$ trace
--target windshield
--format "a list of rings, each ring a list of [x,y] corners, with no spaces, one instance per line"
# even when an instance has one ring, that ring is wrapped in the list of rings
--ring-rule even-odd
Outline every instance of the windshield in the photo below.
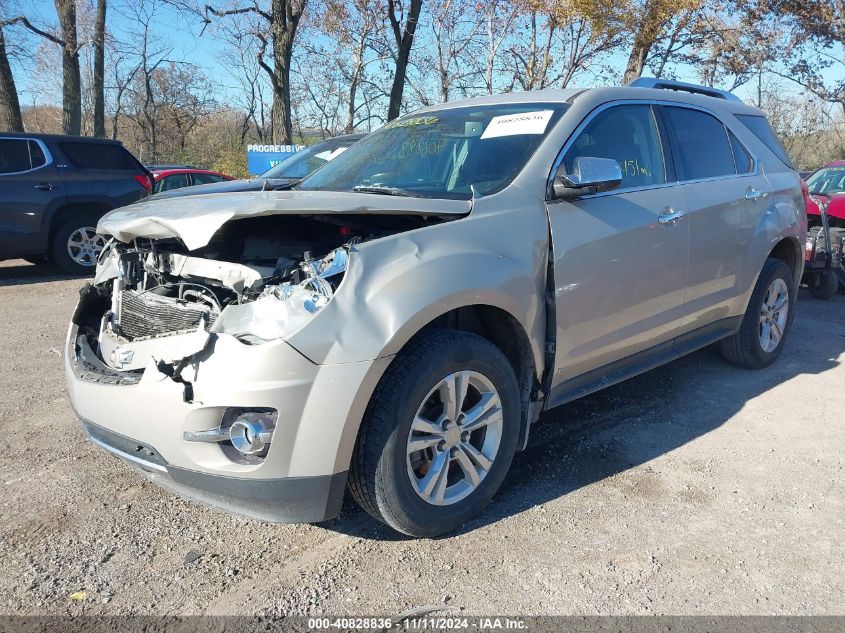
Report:
[[[824,168],[811,175],[807,181],[808,187],[810,192],[815,193],[831,194],[845,192],[845,166],[840,167],[834,167]]]
[[[299,188],[307,190],[355,191],[436,198],[469,199],[473,195],[482,196],[501,190],[514,179],[568,106],[560,103],[523,103],[455,108],[410,115],[394,120],[364,139],[338,158],[300,183]]]
[[[342,141],[330,139],[315,144],[299,151],[279,163],[260,175],[260,178],[277,178],[300,179],[306,176],[338,156],[354,143],[355,139],[346,139]]]

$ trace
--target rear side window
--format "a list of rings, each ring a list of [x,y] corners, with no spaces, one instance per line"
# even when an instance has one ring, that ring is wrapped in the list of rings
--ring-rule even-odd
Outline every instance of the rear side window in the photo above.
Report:
[[[745,148],[733,133],[728,131],[729,136],[734,158],[737,174],[745,174],[750,173],[753,169],[753,159]]]
[[[185,187],[189,186],[188,177],[187,173],[180,173],[167,176],[157,182],[155,188],[155,192],[166,191]]]
[[[140,171],[138,164],[129,152],[123,146],[106,143],[90,143],[64,142],[59,144],[62,150],[75,167],[82,169],[115,170],[130,170],[134,172]]]
[[[219,176],[213,174],[195,173],[192,175],[193,181],[195,185],[204,184],[208,184],[220,182],[225,179]]]
[[[33,169],[45,165],[47,161],[43,151],[42,152],[41,146],[36,142],[32,140],[28,141],[29,147],[31,164]]]
[[[727,130],[722,122],[713,116],[701,111],[687,108],[665,107],[664,112],[674,136],[676,164],[680,180],[700,180],[737,174],[734,153]]]
[[[0,174],[10,174],[30,171],[46,164],[46,158],[38,143],[32,140],[20,139],[0,139]]]
[[[661,141],[653,111],[649,105],[624,105],[610,108],[596,115],[577,137],[562,160],[568,173],[573,173],[574,159],[583,157],[613,159],[619,163],[622,173],[622,188],[640,187],[666,183],[666,173]]]
[[[735,115],[737,119],[741,122],[753,133],[787,166],[795,170],[795,168],[790,158],[778,139],[774,131],[768,121],[764,116],[752,115]]]

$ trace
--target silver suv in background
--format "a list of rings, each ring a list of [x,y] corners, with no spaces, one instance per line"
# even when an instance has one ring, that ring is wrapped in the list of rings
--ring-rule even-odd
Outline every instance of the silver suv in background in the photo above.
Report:
[[[346,486],[366,512],[407,535],[432,536],[448,532],[481,512],[503,482],[515,452],[523,448],[540,413],[716,342],[731,363],[763,369],[780,356],[794,316],[806,223],[800,180],[760,111],[725,93],[687,84],[644,79],[628,87],[513,93],[433,106],[392,121],[289,190],[153,200],[110,212],[97,227],[109,240],[92,283],[84,288],[70,327],[65,358],[70,398],[89,438],[154,481],[188,497],[265,521],[321,521],[338,515]]]

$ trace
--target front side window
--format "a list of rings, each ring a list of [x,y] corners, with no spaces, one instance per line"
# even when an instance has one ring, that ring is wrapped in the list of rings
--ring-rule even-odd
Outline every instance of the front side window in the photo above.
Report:
[[[676,107],[663,107],[669,127],[673,130],[676,164],[679,180],[700,180],[737,174],[733,149],[726,128],[722,122],[710,114],[695,109]]]
[[[496,105],[447,108],[410,115],[394,120],[357,143],[304,180],[298,187],[305,190],[355,191],[420,197],[462,199],[492,194],[507,186],[518,174],[568,106],[561,103],[512,103]]]
[[[38,143],[24,139],[0,139],[0,174],[11,174],[30,171],[46,164],[46,158]]]
[[[642,187],[666,183],[666,169],[659,132],[652,108],[647,105],[623,105],[613,107],[598,113],[586,126],[566,152],[563,161],[567,173],[573,173],[575,159],[582,157],[612,159],[619,163],[623,175],[621,188]]]

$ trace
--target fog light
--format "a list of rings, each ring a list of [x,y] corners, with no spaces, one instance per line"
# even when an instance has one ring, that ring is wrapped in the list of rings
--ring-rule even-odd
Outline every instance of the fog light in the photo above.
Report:
[[[229,430],[229,436],[233,446],[241,453],[247,455],[256,455],[262,453],[270,445],[275,427],[275,419],[270,419],[270,415],[265,413],[251,412],[239,416],[232,424]]]
[[[249,463],[253,463],[254,459],[263,457],[270,445],[276,426],[278,413],[275,409],[265,408],[248,409],[244,408],[230,408],[225,411],[219,428],[201,431],[188,431],[183,434],[185,440],[191,442],[201,442],[222,443],[225,451],[231,451],[231,447],[226,448],[227,442],[238,451],[229,456],[233,458],[238,454],[249,458]]]

